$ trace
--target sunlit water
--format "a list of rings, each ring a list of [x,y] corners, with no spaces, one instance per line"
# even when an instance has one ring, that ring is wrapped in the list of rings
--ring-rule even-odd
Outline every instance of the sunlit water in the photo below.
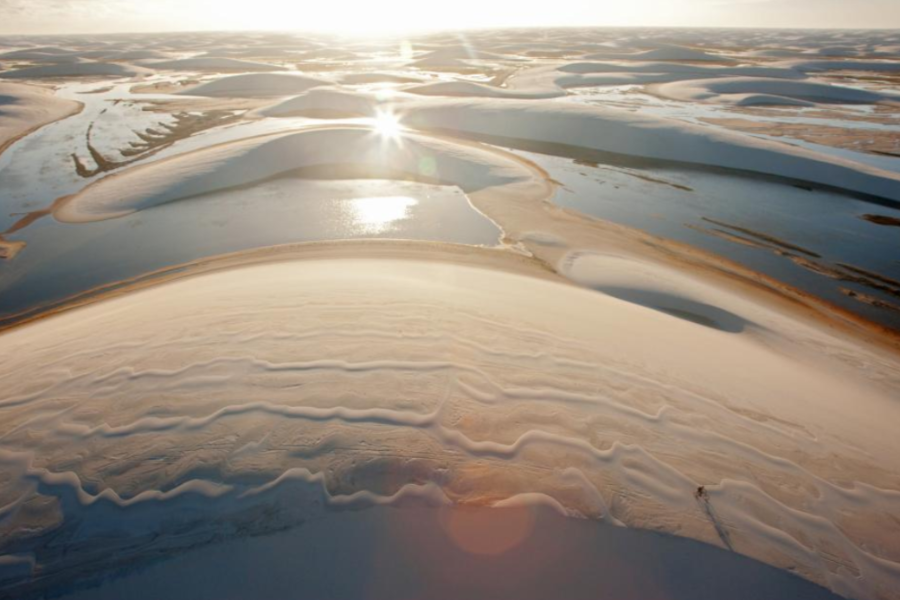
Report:
[[[553,198],[553,203],[602,219],[641,229],[666,238],[688,243],[728,258],[879,322],[900,328],[900,313],[867,305],[847,297],[839,288],[844,287],[893,302],[897,299],[879,290],[817,274],[768,249],[749,247],[701,232],[697,228],[718,228],[702,218],[710,218],[763,233],[819,254],[823,262],[848,264],[900,280],[900,236],[897,228],[880,226],[860,219],[861,214],[876,213],[900,218],[900,211],[875,204],[835,191],[801,189],[783,182],[756,176],[740,176],[702,169],[644,167],[639,170],[601,165],[597,167],[577,164],[568,159],[527,153],[520,153],[547,169],[562,185]],[[687,190],[639,178],[648,175],[661,181],[692,188]]]
[[[14,259],[0,266],[0,305],[3,313],[13,314],[34,305],[62,299],[87,290],[165,267],[212,255],[277,244],[351,239],[384,238],[439,241],[488,246],[498,245],[502,230],[471,205],[459,188],[379,180],[318,181],[285,178],[267,181],[251,188],[227,191],[158,207],[113,220],[82,224],[63,224],[46,217],[22,232],[30,245]]]
[[[380,180],[340,181],[313,181],[286,177],[260,183],[249,188],[220,192],[108,221],[82,224],[62,224],[48,215],[9,237],[28,244],[14,260],[0,262],[0,318],[154,270],[208,256],[276,244],[367,238],[392,238],[493,246],[500,242],[501,229],[474,208],[459,188]],[[143,110],[139,100],[174,98],[159,94],[130,94],[131,84],[115,84],[108,92],[84,94],[107,86],[79,83],[65,86],[59,95],[86,103],[81,114],[41,129],[10,148],[0,159],[0,228],[5,230],[27,213],[47,207],[57,198],[76,192],[104,175],[84,179],[74,172],[72,153],[93,167],[85,142],[85,131],[94,122],[93,144],[109,155],[137,139],[134,132],[172,120],[168,115]],[[210,130],[182,140],[141,162],[146,163],[211,145],[257,135],[324,123],[301,118],[256,120]],[[396,118],[387,113],[374,124],[383,135],[396,136],[401,128]],[[371,120],[340,120],[370,124]]]
[[[474,209],[459,189],[386,181],[323,182],[281,178],[240,190],[226,191],[102,223],[66,225],[45,217],[9,237],[28,244],[15,260],[0,263],[0,318],[100,286],[206,256],[275,244],[363,238],[392,238],[495,245],[501,236],[500,228]],[[814,251],[830,262],[843,262],[900,279],[900,242],[895,229],[861,221],[859,215],[872,212],[900,217],[898,211],[835,192],[801,190],[781,182],[698,169],[645,168],[640,171],[573,164],[571,160],[522,152],[563,184],[552,201],[562,206],[704,248],[823,297],[874,320],[900,327],[900,314],[860,303],[839,292],[842,286],[891,300],[880,292],[820,276],[768,250],[743,246],[695,230],[705,216],[766,233]],[[85,142],[87,126],[95,122],[92,143],[109,155],[137,139],[134,132],[172,121],[168,114],[144,111],[141,101],[179,98],[162,94],[130,94],[130,85],[110,84],[78,83],[64,85],[58,95],[86,103],[81,115],[44,127],[0,155],[0,229],[6,229],[25,213],[49,206],[56,198],[73,193],[104,175],[84,179],[74,172],[72,153],[92,166]],[[632,91],[633,85],[581,89],[559,101],[607,104],[695,122],[705,116],[723,116],[723,109],[662,100]],[[206,131],[180,141],[143,161],[150,162],[204,147],[250,136],[325,124],[329,121],[294,118],[252,120]],[[350,119],[334,123],[365,123],[387,137],[398,135],[402,127],[395,115],[386,112],[373,119]],[[900,170],[900,160],[816,146],[816,150],[864,161],[882,168]],[[634,176],[643,174],[692,188],[689,192]],[[168,75],[151,81],[169,81]]]

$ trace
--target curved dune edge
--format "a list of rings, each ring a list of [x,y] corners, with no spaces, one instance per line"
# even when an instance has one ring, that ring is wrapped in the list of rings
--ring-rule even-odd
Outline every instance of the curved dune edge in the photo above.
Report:
[[[224,57],[196,57],[143,63],[143,67],[161,70],[194,71],[286,71],[286,67],[275,64],[250,61]]]
[[[24,544],[46,576],[95,558],[90,535],[159,533],[152,544],[128,552],[165,549],[172,531],[165,515],[202,506],[199,532],[264,505],[278,512],[290,498],[296,519],[303,511],[291,479],[323,482],[328,495],[356,499],[392,497],[411,484],[436,490],[455,503],[489,506],[523,494],[540,494],[572,515],[669,532],[726,547],[862,599],[890,593],[900,579],[899,533],[881,518],[900,507],[900,474],[890,465],[898,450],[893,428],[900,410],[891,398],[900,361],[727,289],[707,287],[676,271],[651,266],[652,283],[663,273],[672,284],[752,325],[737,333],[712,328],[630,302],[560,283],[533,261],[507,253],[456,249],[427,253],[421,245],[393,242],[362,258],[335,251],[347,244],[318,245],[305,259],[273,249],[254,253],[256,261],[168,282],[2,335],[0,345],[9,359],[0,366],[0,380],[12,383],[3,400],[4,463],[22,484],[6,509],[9,522],[36,515],[20,510],[39,486],[41,498],[61,498],[53,536],[64,535],[71,522],[86,523],[80,551],[58,564],[37,534]],[[106,470],[103,456],[115,455],[122,464],[141,465],[161,455],[171,465],[164,476],[137,468]],[[611,255],[594,256],[605,277],[620,260],[629,274],[644,262]],[[214,454],[184,449],[218,446]],[[301,451],[284,453],[282,438]],[[35,369],[52,376],[28,377]]]
[[[824,104],[876,104],[882,102],[900,102],[900,95],[876,92],[829,84],[787,80],[743,77],[691,80],[652,85],[648,88],[648,92],[665,98],[686,102],[721,102],[742,105],[766,103],[758,100],[758,96],[769,97],[771,103],[779,102],[787,104],[808,103],[805,105]],[[757,102],[747,102],[756,98]]]
[[[422,131],[436,131],[446,135],[488,140],[501,138],[511,145],[517,140],[533,143],[560,144],[626,156],[722,168],[792,179],[882,198],[900,206],[900,174],[783,143],[691,124],[678,120],[639,114],[619,109],[542,100],[443,98],[427,99],[411,94],[396,94],[389,98],[372,94],[315,88],[309,92],[256,111],[256,115],[269,117],[312,116],[324,111],[329,117],[354,116],[374,116],[381,112],[394,112],[405,126]]]
[[[12,103],[0,104],[0,155],[15,142],[46,125],[79,113],[84,107],[83,103],[54,97],[52,91],[42,87],[18,83],[0,82],[0,96],[14,99]]]
[[[79,113],[84,107],[83,103],[55,98],[52,91],[42,87],[16,83],[0,82],[0,96],[14,100],[9,103],[0,104],[0,156],[13,144],[50,123],[62,120]],[[25,242],[16,240],[8,240],[4,237],[14,230],[8,230],[0,234],[0,259],[13,259],[26,246]]]
[[[175,92],[179,95],[208,97],[247,98],[253,98],[296,95],[314,87],[333,85],[333,82],[298,74],[282,73],[250,73],[224,77],[209,81],[205,81]]]
[[[151,74],[151,70],[145,68],[116,63],[92,62],[76,62],[60,64],[48,64],[28,67],[7,71],[0,72],[0,79],[30,79],[84,77],[132,77]]]
[[[95,182],[57,205],[52,212],[57,220],[74,223],[111,219],[164,204],[263,181],[270,178],[291,174],[314,178],[346,178],[410,179],[455,186],[471,195],[518,195],[525,201],[535,197],[543,199],[549,192],[549,185],[543,181],[540,170],[506,152],[470,143],[460,143],[429,135],[403,132],[388,136],[368,127],[327,126],[247,138],[199,150],[127,170]]]

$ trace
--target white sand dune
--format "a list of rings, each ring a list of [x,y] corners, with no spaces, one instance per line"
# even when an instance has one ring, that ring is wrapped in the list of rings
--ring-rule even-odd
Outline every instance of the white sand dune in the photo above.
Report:
[[[729,78],[681,81],[650,87],[653,93],[672,99],[687,102],[705,102],[709,101],[731,103],[741,105],[766,103],[758,97],[762,95],[774,103],[793,104],[797,101],[827,104],[874,104],[887,101],[900,102],[900,94],[882,93],[835,85],[809,82],[778,79],[744,78]]]
[[[270,97],[296,95],[315,87],[333,85],[333,83],[325,80],[294,74],[270,73],[250,73],[221,78],[190,87],[177,93],[183,95],[214,97],[230,97],[241,98]]]
[[[0,156],[16,141],[48,124],[65,118],[80,112],[84,106],[78,102],[54,97],[53,92],[49,89],[33,85],[5,82],[0,82]],[[25,243],[19,240],[10,240],[0,235],[0,258],[12,259],[25,247]]]
[[[420,95],[432,96],[506,98],[535,99],[556,97],[560,95],[560,91],[553,89],[547,90],[509,89],[468,81],[443,81],[404,88],[404,92]]]
[[[859,56],[863,53],[860,48],[852,46],[828,46],[804,51],[803,54],[808,54],[827,57],[855,57]]]
[[[505,89],[529,94],[535,97],[557,95],[564,95],[566,89],[571,88],[610,85],[626,85],[674,82],[689,79],[725,78],[744,77],[789,79],[803,79],[807,77],[804,73],[790,68],[747,66],[714,66],[690,64],[675,62],[638,62],[632,63],[610,62],[587,62],[579,61],[562,64],[523,69],[507,80]]]
[[[787,61],[779,64],[779,66],[805,72],[846,71],[879,72],[895,73],[900,72],[900,63],[893,61],[872,61],[850,60],[824,60],[804,61]]]
[[[164,61],[148,62],[142,62],[141,65],[148,68],[158,70],[199,71],[246,71],[250,72],[287,70],[285,68],[274,64],[255,62],[223,57],[203,57],[199,58],[190,58]]]
[[[521,60],[514,56],[511,57],[473,47],[461,46],[448,46],[431,51],[415,57],[417,62],[427,62],[435,64],[439,64],[441,61],[458,60]]]
[[[807,108],[816,106],[815,102],[794,98],[770,94],[739,94],[728,97],[732,104],[738,107],[771,106],[794,107]]]
[[[52,91],[41,87],[15,83],[1,82],[0,87],[0,154],[14,141],[26,134],[42,126],[78,112],[81,108],[80,103],[54,97]]]
[[[360,58],[356,53],[344,49],[334,48],[316,48],[318,49],[308,50],[298,55],[298,58],[305,61],[351,61]]]
[[[44,47],[26,48],[0,52],[0,59],[4,60],[15,61],[43,62],[54,63],[52,62],[64,63],[68,61],[78,61],[80,54],[73,51],[51,46]]]
[[[575,572],[614,581],[638,597],[667,597],[664,588],[630,586],[615,557],[598,570],[593,554],[578,555],[557,527],[586,532],[601,522],[629,535],[674,534],[688,564],[699,546],[740,561],[731,572],[703,566],[717,584],[739,585],[749,556],[856,600],[900,600],[900,402],[900,360],[885,330],[804,283],[838,264],[829,292],[891,285],[870,256],[893,233],[891,206],[900,207],[900,177],[889,156],[866,157],[866,165],[815,149],[700,124],[715,114],[783,123],[845,122],[850,133],[888,138],[896,96],[887,83],[900,48],[896,32],[549,29],[428,34],[385,40],[252,32],[0,38],[3,64],[35,63],[0,77],[91,77],[86,81],[49,81],[45,88],[0,82],[0,147],[81,107],[50,92],[84,100],[84,115],[52,127],[5,155],[0,195],[9,205],[0,253],[15,258],[1,294],[22,313],[1,315],[0,377],[0,599],[51,597],[125,569],[178,582],[178,571],[154,571],[152,561],[166,556],[185,573],[181,558],[236,543],[247,551],[276,530],[290,536],[296,573],[326,562],[331,580],[347,566],[340,543],[322,547],[305,533],[316,528],[325,539],[361,515],[365,528],[345,544],[372,561],[374,578],[386,576],[378,561],[400,562],[381,543],[415,509],[447,515],[466,511],[543,510],[558,513],[540,534],[568,548]],[[396,210],[398,205],[443,204],[445,195],[492,224],[487,248],[398,240],[331,241],[362,222],[404,222],[379,234],[466,228],[441,211]],[[792,189],[782,200],[801,204],[765,215],[754,200],[752,173],[766,190],[829,186],[878,199]],[[689,243],[701,216],[708,232],[747,244],[723,256],[626,226],[629,222]],[[837,70],[883,72],[859,89],[825,84]],[[552,557],[540,566],[562,583],[522,597],[571,597]],[[710,596],[695,570],[654,573]],[[827,111],[737,111],[733,108],[769,104],[798,107],[830,105]],[[751,252],[785,264],[785,273],[752,271]],[[147,75],[154,94],[135,97],[121,78]],[[809,241],[836,223],[848,225],[834,245]],[[455,583],[469,585],[471,572],[439,557]],[[489,596],[490,585],[474,585],[448,597]],[[536,581],[542,570],[498,555]],[[210,553],[200,578],[225,568]],[[603,206],[594,217],[565,195]],[[640,554],[629,563],[646,571],[658,564]],[[579,86],[647,86],[570,93]],[[659,192],[678,210],[653,209]],[[847,253],[842,245],[858,239],[873,244]],[[645,212],[617,201],[647,199]],[[883,206],[863,216],[859,200]],[[148,585],[143,597],[170,597]],[[410,519],[406,533],[425,536]]]
[[[670,61],[693,62],[697,61],[704,62],[708,61],[719,62],[731,62],[735,60],[727,56],[712,54],[698,49],[675,46],[668,46],[631,54],[601,53],[591,54],[583,57],[587,60],[624,60],[647,61]]]
[[[458,70],[463,72],[472,69],[472,65],[468,64],[465,60],[457,58],[422,58],[410,62],[403,65],[407,68],[425,70]]]
[[[527,86],[529,77],[522,77],[510,82],[509,87],[513,89],[534,90],[536,94],[550,81],[559,88],[558,96],[564,95],[566,89],[584,87],[609,86],[642,85],[679,81],[685,78],[685,74],[675,73],[638,73],[616,72],[614,73],[598,73],[585,75],[579,74],[558,74],[554,76],[538,79],[538,86]]]
[[[33,55],[43,56],[54,55],[68,55],[73,53],[72,50],[63,48],[56,46],[37,46],[5,51],[0,54],[0,58],[23,60],[29,60],[29,57]]]
[[[114,218],[163,204],[305,170],[310,177],[333,177],[341,174],[344,178],[415,179],[457,186],[466,193],[531,180],[535,175],[519,162],[499,153],[416,134],[405,134],[387,137],[370,128],[330,127],[283,134],[267,135],[229,143],[131,169],[88,186],[57,209],[53,214],[64,222],[86,222]]]
[[[340,81],[342,84],[353,85],[359,85],[381,83],[387,83],[410,84],[421,83],[425,80],[420,77],[416,77],[391,73],[371,72],[369,73],[349,73],[341,76]]]
[[[144,68],[114,63],[90,62],[77,62],[69,64],[51,64],[17,69],[0,73],[0,78],[19,79],[64,78],[71,77],[129,77],[150,74],[150,70]]]
[[[629,64],[623,64],[608,62],[574,62],[557,67],[560,72],[581,74],[626,72],[633,73],[664,73],[688,75],[693,74],[699,77],[761,77],[791,79],[801,79],[806,76],[798,69],[794,68],[793,63],[787,63],[783,65],[767,67],[757,66],[717,66],[695,65],[678,63],[652,62]]]
[[[244,48],[222,47],[210,50],[194,58],[215,58],[219,57],[242,58],[274,58],[288,60],[299,60],[306,48],[302,47],[288,47],[276,45],[259,45]]]
[[[81,62],[85,59],[92,58],[89,56],[83,56],[79,53],[59,53],[23,50],[6,53],[0,55],[0,59],[15,61],[26,61],[36,63],[59,64],[69,64]]]
[[[323,89],[313,91],[262,110],[259,114],[269,116],[308,114],[328,110],[345,111],[349,114],[374,116],[377,111],[394,110],[410,127],[451,131],[477,136],[506,138],[503,143],[514,146],[516,139],[560,144],[625,155],[735,169],[795,179],[900,201],[900,174],[867,165],[782,143],[695,125],[676,120],[644,115],[618,109],[536,100],[462,99],[416,100],[416,96],[397,94],[390,103],[374,95]]]
[[[287,117],[310,113],[340,114],[346,116],[353,116],[374,117],[379,106],[384,105],[386,109],[399,103],[405,103],[416,96],[408,96],[398,93],[391,94],[390,99],[386,96],[341,89],[322,88],[312,90],[292,98],[286,99],[269,106],[253,111],[252,115],[267,117]]]
[[[384,256],[371,244],[371,259],[341,258],[334,252],[197,276],[103,302],[0,336],[4,447],[0,459],[6,474],[2,546],[30,558],[46,583],[81,569],[175,552],[231,527],[245,536],[298,523],[325,504],[348,508],[419,501],[490,506],[541,502],[568,514],[691,537],[745,554],[863,600],[895,596],[900,576],[899,525],[883,517],[900,509],[896,427],[900,408],[889,393],[898,373],[896,360],[818,327],[793,320],[750,299],[627,257],[578,254],[563,268],[575,278],[604,290],[629,288],[638,303],[548,280],[547,272],[511,256],[485,251],[450,254],[396,245]],[[695,320],[652,307],[662,296],[694,302],[666,309],[696,311]],[[720,319],[724,313],[743,325],[739,333]],[[72,540],[68,554],[54,549],[60,538]],[[511,272],[476,265],[489,259]]]
[[[757,50],[745,53],[744,55],[750,57],[775,58],[791,58],[802,54],[803,51],[785,48],[768,48],[770,49]]]
[[[166,53],[152,50],[134,49],[136,50],[106,50],[98,51],[93,58],[106,60],[119,61],[131,61],[160,60],[170,58]],[[91,57],[80,54],[86,58],[91,58]]]
[[[900,201],[900,174],[790,145],[707,128],[669,119],[647,116],[620,110],[580,105],[564,105],[555,102],[499,100],[475,102],[462,100],[445,106],[425,105],[411,109],[405,118],[411,126],[422,128],[453,129],[466,133],[550,142],[633,156],[729,168],[801,180]]]

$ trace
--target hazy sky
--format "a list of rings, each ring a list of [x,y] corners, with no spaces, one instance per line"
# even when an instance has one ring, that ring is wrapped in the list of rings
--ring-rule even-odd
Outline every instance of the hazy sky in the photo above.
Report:
[[[688,26],[900,28],[900,0],[617,0],[547,0],[539,5],[538,0],[0,0],[0,33],[54,33],[225,29],[334,30],[371,33],[399,30],[507,26],[590,25],[605,26]]]

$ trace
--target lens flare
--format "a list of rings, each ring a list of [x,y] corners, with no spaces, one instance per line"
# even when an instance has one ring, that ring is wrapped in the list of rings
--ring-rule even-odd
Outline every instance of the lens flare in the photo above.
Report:
[[[381,111],[376,114],[374,121],[375,131],[384,138],[395,139],[399,138],[403,128],[397,115],[389,111]]]

